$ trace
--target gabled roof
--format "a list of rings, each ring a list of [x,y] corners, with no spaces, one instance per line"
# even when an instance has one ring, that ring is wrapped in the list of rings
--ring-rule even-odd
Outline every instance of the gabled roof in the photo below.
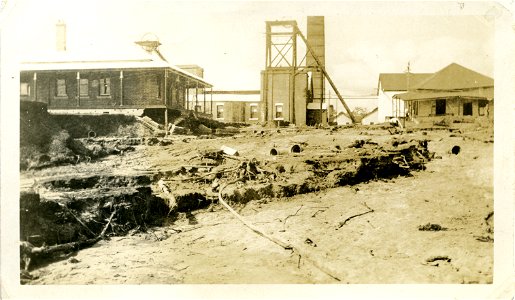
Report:
[[[422,90],[461,90],[488,87],[494,87],[494,79],[464,67],[456,63],[452,63],[413,87],[413,89]]]
[[[408,83],[408,73],[380,73],[379,78],[380,88],[384,91],[406,91]],[[425,80],[430,77],[433,73],[409,73],[409,80],[410,90],[414,86]]]

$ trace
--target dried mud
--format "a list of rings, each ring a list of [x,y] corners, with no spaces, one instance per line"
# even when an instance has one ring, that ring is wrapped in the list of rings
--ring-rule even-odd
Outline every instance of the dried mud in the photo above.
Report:
[[[248,131],[233,137],[200,139],[195,137],[177,136],[160,145],[134,144],[134,150],[92,162],[22,172],[21,219],[21,239],[39,246],[80,240],[102,231],[108,217],[116,210],[111,227],[107,232],[111,239],[99,241],[95,246],[31,264],[30,277],[21,281],[31,284],[74,283],[320,283],[334,281],[307,261],[286,251],[255,234],[228,214],[216,201],[219,188],[231,181],[240,181],[223,189],[222,196],[248,220],[268,233],[295,243],[328,266],[346,283],[458,283],[491,282],[493,253],[491,212],[493,208],[492,183],[492,146],[489,132],[478,131],[461,135],[442,131],[393,135],[384,130],[360,131],[350,128],[337,131],[315,130]],[[303,152],[270,156],[270,148],[285,148],[299,144]],[[237,149],[239,157],[218,155],[222,145]],[[448,230],[422,231],[418,229],[425,224],[438,224]],[[448,255],[449,260],[428,263],[427,258]],[[164,182],[173,196],[165,193],[158,185],[159,181]],[[452,154],[452,147],[460,145],[460,153]]]

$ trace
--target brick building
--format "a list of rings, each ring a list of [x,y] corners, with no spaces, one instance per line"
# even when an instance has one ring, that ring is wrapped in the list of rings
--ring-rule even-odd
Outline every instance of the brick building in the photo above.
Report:
[[[36,101],[46,103],[49,113],[58,114],[122,114],[141,115],[146,111],[152,110],[156,113],[163,113],[166,121],[170,110],[186,110],[191,109],[187,100],[190,94],[198,98],[199,91],[205,92],[211,85],[198,76],[171,64],[162,56],[158,49],[160,42],[156,39],[149,39],[138,42],[134,46],[136,55],[126,58],[113,59],[97,57],[93,59],[74,56],[66,52],[65,38],[57,38],[58,43],[56,52],[51,59],[27,62],[23,62],[20,67],[20,101]],[[61,29],[63,25],[58,23],[58,35],[67,32]],[[201,113],[211,113],[206,110]]]

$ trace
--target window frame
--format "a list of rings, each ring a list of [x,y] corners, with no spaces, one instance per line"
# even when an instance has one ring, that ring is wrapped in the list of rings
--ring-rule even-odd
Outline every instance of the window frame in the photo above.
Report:
[[[79,81],[79,88],[78,86],[79,92],[79,96],[82,98],[89,97],[89,88],[90,84],[89,83],[89,79],[85,78],[80,78]],[[84,85],[85,87],[85,92],[83,89]]]
[[[434,101],[435,105],[435,110],[434,112],[435,116],[445,116],[447,113],[447,99],[441,98],[442,99],[437,99]],[[444,104],[443,109],[443,113],[438,113],[438,109],[439,105],[438,104],[439,102]],[[442,107],[441,104],[440,107]]]
[[[462,115],[465,116],[473,116],[473,102],[471,101],[466,101],[462,103]],[[465,105],[469,105],[471,106],[467,109],[469,113],[465,114]]]
[[[224,119],[224,104],[216,104],[216,119]],[[221,117],[218,115],[221,114]],[[221,111],[220,109],[221,107]]]
[[[30,84],[27,82],[21,82],[20,85],[20,96],[29,96],[31,95],[31,91]]]
[[[284,120],[284,104],[282,103],[275,103],[274,108],[274,120]],[[277,108],[280,107],[281,107],[280,113],[280,117],[278,117],[278,112],[279,112]]]
[[[99,84],[98,86],[99,90],[98,92],[100,97],[110,97],[111,95],[111,82],[110,77],[104,77],[99,79]]]
[[[55,96],[58,98],[66,98],[68,97],[67,90],[67,80],[64,78],[60,78],[56,79],[56,89]],[[59,83],[62,82],[62,85]],[[62,89],[59,88],[62,87]],[[59,92],[62,91],[62,93]]]
[[[258,120],[259,118],[259,108],[257,103],[251,103],[249,109],[249,120]],[[255,108],[255,116],[253,116],[253,108]]]
[[[479,100],[478,103],[478,114],[479,116],[483,116],[487,115],[487,108],[489,104],[487,100]]]
[[[156,74],[156,78],[157,94],[156,92],[157,99],[162,99],[163,95],[162,86],[162,80],[160,74]]]

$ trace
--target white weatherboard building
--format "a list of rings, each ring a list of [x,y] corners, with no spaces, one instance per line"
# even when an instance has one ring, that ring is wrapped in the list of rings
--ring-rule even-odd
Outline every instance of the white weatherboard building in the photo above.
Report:
[[[407,92],[409,88],[416,85],[430,77],[433,73],[381,73],[379,76],[378,86],[377,101],[378,110],[377,114],[378,122],[383,122],[388,121],[391,117],[404,118],[405,116],[405,110],[404,101],[392,98],[394,95]]]

